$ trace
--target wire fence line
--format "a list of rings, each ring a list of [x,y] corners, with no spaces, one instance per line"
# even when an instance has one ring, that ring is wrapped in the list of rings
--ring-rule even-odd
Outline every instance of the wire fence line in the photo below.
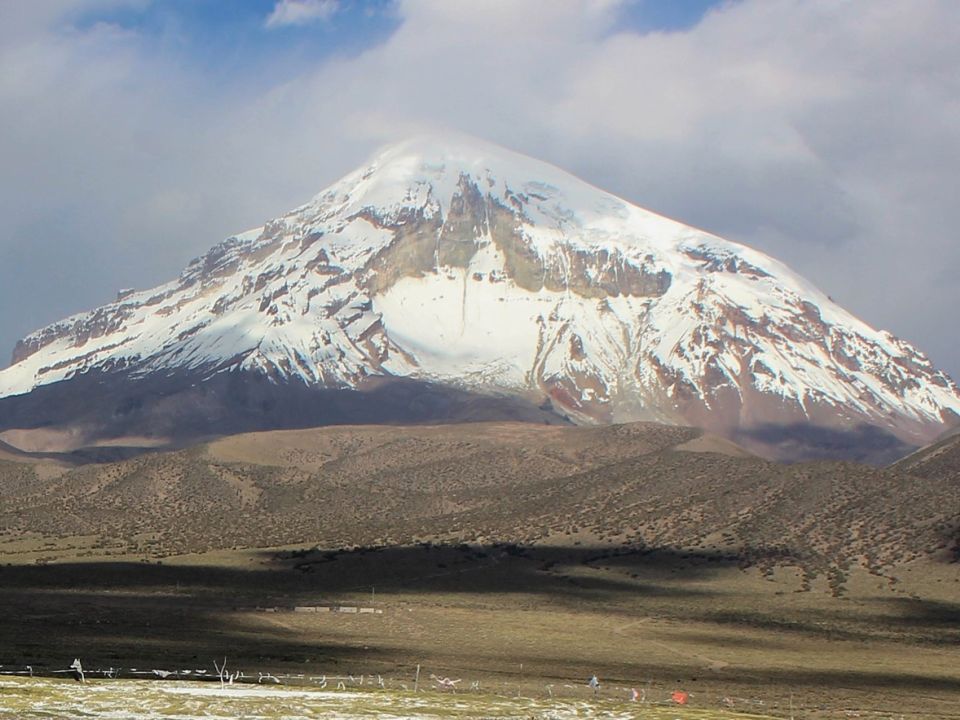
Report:
[[[549,682],[536,682],[506,673],[496,679],[476,674],[478,670],[445,666],[441,669],[420,665],[409,674],[364,672],[355,674],[288,673],[230,668],[226,657],[222,665],[215,661],[212,668],[159,669],[155,668],[83,667],[78,658],[69,668],[51,670],[28,665],[13,667],[0,665],[0,676],[39,677],[67,676],[81,682],[121,680],[176,680],[220,683],[224,687],[243,684],[268,684],[330,691],[363,690],[369,691],[426,692],[441,694],[481,694],[508,697],[527,697],[533,699],[582,700],[592,698],[661,706],[689,705],[693,707],[757,711],[766,710],[786,710],[785,703],[760,698],[701,691],[685,691],[650,680],[643,680],[631,685],[602,683],[593,688],[587,676],[581,681],[559,678]],[[790,699],[790,713],[803,710]]]

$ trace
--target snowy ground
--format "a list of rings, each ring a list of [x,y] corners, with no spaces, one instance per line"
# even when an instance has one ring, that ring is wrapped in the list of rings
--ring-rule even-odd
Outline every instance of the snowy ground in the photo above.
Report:
[[[0,719],[61,718],[108,718],[112,720],[150,720],[157,718],[184,720],[219,718],[269,719],[320,718],[375,718],[397,720],[408,718],[513,718],[563,720],[588,717],[618,720],[644,717],[656,720],[723,720],[737,718],[737,714],[720,711],[650,705],[611,700],[579,701],[497,697],[471,694],[407,693],[388,691],[325,691],[251,685],[221,687],[214,683],[146,681],[94,681],[81,685],[72,681],[41,678],[7,678],[0,681]]]

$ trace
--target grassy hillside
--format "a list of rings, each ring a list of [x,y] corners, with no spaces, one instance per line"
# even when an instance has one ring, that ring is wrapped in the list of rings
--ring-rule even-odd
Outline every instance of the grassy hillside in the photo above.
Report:
[[[833,461],[782,466],[752,457],[735,447],[689,429],[646,424],[577,428],[498,423],[414,428],[368,427],[329,428],[239,435],[179,452],[150,454],[119,463],[86,465],[57,474],[26,463],[5,463],[0,470],[0,545],[8,554],[25,549],[24,536],[96,538],[76,552],[76,557],[96,557],[118,552],[154,558],[220,549],[308,544],[331,548],[371,545],[405,545],[421,541],[522,544],[581,542],[636,548],[676,548],[736,557],[739,562],[769,568],[790,563],[810,574],[832,572],[839,585],[848,567],[858,564],[877,572],[915,559],[949,552],[960,516],[960,507],[942,500],[957,495],[958,475],[933,469],[921,473],[902,465],[886,470]]]

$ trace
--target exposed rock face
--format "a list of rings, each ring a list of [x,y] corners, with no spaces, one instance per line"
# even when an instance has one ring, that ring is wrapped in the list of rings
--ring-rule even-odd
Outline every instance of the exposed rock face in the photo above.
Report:
[[[116,302],[43,328],[16,345],[13,366],[0,373],[0,397],[22,395],[44,385],[47,399],[94,371],[108,393],[111,376],[130,384],[163,375],[191,387],[226,373],[267,378],[277,387],[351,391],[373,380],[407,379],[476,396],[511,398],[589,423],[645,419],[702,426],[761,448],[776,446],[775,429],[811,425],[843,431],[872,426],[915,446],[933,438],[960,413],[957,385],[911,346],[862,323],[781,264],[763,254],[642,210],[545,164],[479,142],[415,140],[390,148],[292,213],[220,243],[167,284],[145,292],[122,291]],[[18,423],[29,422],[26,400],[19,400]],[[47,414],[46,423],[71,422]],[[809,452],[772,452],[801,457]]]
[[[657,269],[652,255],[636,261],[616,248],[565,249],[562,263],[550,263],[533,248],[524,234],[523,203],[511,194],[508,198],[518,206],[512,209],[499,198],[489,194],[485,195],[468,175],[462,174],[445,216],[420,212],[380,215],[373,209],[364,209],[358,215],[376,227],[391,231],[394,237],[392,242],[372,258],[363,268],[363,288],[375,294],[389,288],[401,277],[421,277],[443,268],[468,269],[486,244],[492,244],[503,257],[503,267],[498,279],[509,279],[519,288],[532,292],[571,292],[586,298],[602,298],[610,296],[656,297],[664,294],[669,287],[671,276],[665,269]],[[483,273],[477,273],[473,280],[483,280]]]

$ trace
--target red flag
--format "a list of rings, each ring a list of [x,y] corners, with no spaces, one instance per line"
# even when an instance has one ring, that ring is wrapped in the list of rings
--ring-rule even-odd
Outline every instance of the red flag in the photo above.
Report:
[[[671,696],[672,700],[678,704],[682,705],[686,705],[688,702],[688,693],[680,691],[674,691]]]

